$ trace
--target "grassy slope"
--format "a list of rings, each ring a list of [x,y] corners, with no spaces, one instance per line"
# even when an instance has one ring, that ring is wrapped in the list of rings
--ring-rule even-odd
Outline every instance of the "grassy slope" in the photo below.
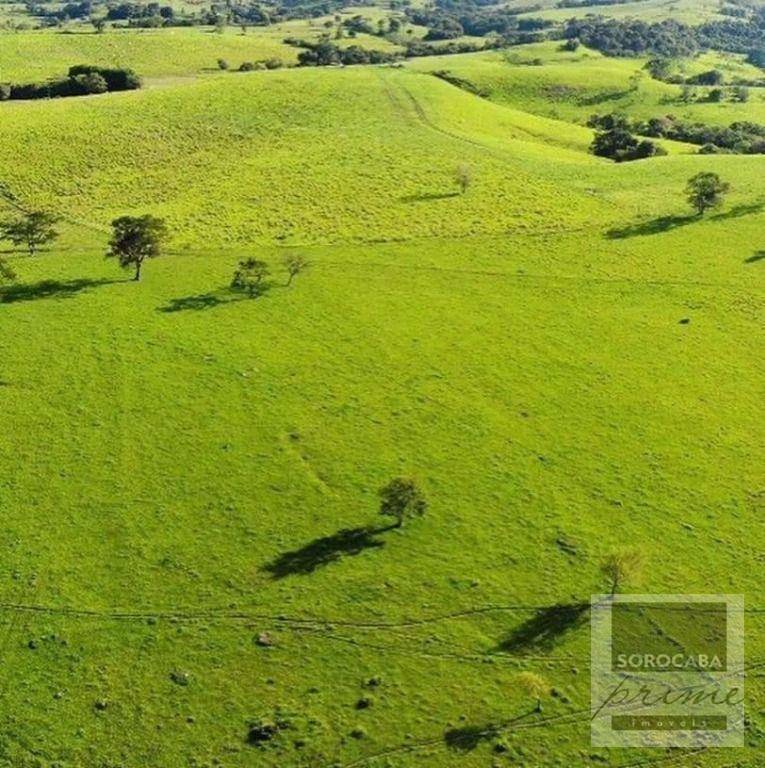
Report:
[[[0,437],[0,464],[13,469],[0,484],[5,558],[2,601],[95,611],[94,616],[10,612],[2,652],[6,670],[0,755],[7,765],[225,765],[322,766],[409,744],[420,752],[395,752],[375,764],[451,766],[486,766],[490,746],[464,752],[441,744],[444,730],[505,720],[529,710],[514,680],[519,668],[539,669],[565,695],[544,710],[559,726],[509,733],[509,763],[585,765],[599,757],[588,745],[587,630],[572,631],[554,650],[532,649],[528,659],[488,654],[532,613],[501,610],[434,622],[436,616],[487,605],[549,605],[583,598],[601,587],[596,568],[604,552],[630,541],[650,557],[642,587],[649,591],[743,591],[752,605],[761,605],[762,425],[762,262],[746,262],[761,245],[764,158],[675,156],[618,167],[585,154],[587,131],[561,125],[481,100],[427,75],[384,68],[229,75],[173,89],[50,103],[2,105],[0,175],[27,200],[56,208],[72,221],[59,248],[35,260],[14,258],[23,286],[4,295],[0,313],[0,409],[12,428]],[[263,564],[314,539],[375,522],[375,488],[398,471],[419,474],[431,500],[429,516],[402,533],[378,534],[378,545],[307,574],[272,579]],[[133,285],[102,259],[107,221],[116,213],[148,209],[169,218],[176,233],[172,255],[148,265],[144,283]],[[299,245],[313,265],[288,291],[278,286],[259,301],[238,301],[225,290],[237,257],[262,254],[275,268],[289,245]],[[684,179],[709,167],[736,181],[726,212],[703,221],[682,218]],[[283,706],[295,724],[274,749],[256,752],[244,743],[248,719]],[[755,751],[679,759],[673,766],[757,765]],[[762,748],[762,681],[750,676],[751,746]],[[452,172],[459,162],[472,165],[476,182],[465,196],[453,196]],[[355,710],[364,678],[384,677],[370,710]],[[751,662],[765,653],[754,615],[747,644]],[[252,638],[271,630],[276,647],[258,648]],[[188,687],[170,681],[173,670],[191,674]],[[573,556],[555,546],[561,536],[576,546]]]
[[[90,25],[73,24],[62,30],[27,31],[14,33],[0,32],[0,81],[31,81],[63,75],[72,64],[88,63],[106,66],[130,66],[147,78],[199,74],[217,70],[217,59],[225,59],[234,70],[244,61],[260,61],[275,57],[287,64],[295,64],[299,50],[282,42],[287,36],[314,41],[327,32],[334,39],[334,28],[328,29],[324,22],[334,22],[334,15],[284,22],[265,27],[250,27],[244,35],[239,27],[228,27],[222,32],[204,27],[133,30],[108,28],[106,32],[97,35]],[[395,51],[401,47],[384,38],[360,33],[354,37],[346,37],[334,41],[341,46],[358,45],[370,50]],[[389,15],[378,8],[360,6],[341,11],[341,17],[361,15],[374,22]]]
[[[750,89],[750,100],[747,104],[698,102],[687,104],[681,102],[681,87],[653,80],[644,70],[645,59],[611,59],[589,50],[582,49],[574,54],[560,51],[554,42],[513,48],[508,54],[497,52],[472,54],[459,57],[434,57],[412,60],[407,66],[418,71],[429,72],[445,69],[487,91],[491,100],[541,115],[584,124],[592,113],[625,112],[635,117],[646,118],[670,113],[685,119],[724,124],[745,119],[765,124],[765,97],[761,88]],[[717,67],[727,71],[729,82],[736,77],[758,78],[762,72],[734,57],[707,54],[682,65],[689,74]],[[536,58],[544,63],[540,66],[530,63]],[[702,94],[708,89],[700,88],[697,93]]]
[[[1,34],[0,39],[0,74],[3,80],[32,81],[65,74],[69,66],[79,63],[118,66],[131,66],[143,76],[183,75],[217,68],[217,58],[227,59],[234,68],[242,62],[276,57],[288,62],[296,60],[296,49],[282,44],[282,38],[288,34],[283,31],[249,33],[245,35],[232,29],[220,34],[205,28],[178,28],[169,30],[109,31],[100,35],[91,30],[78,32],[39,31]]]

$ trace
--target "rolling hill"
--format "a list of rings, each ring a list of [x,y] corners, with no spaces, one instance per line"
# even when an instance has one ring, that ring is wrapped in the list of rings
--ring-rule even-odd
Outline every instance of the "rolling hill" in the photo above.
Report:
[[[401,67],[292,68],[265,72],[199,74],[217,55],[259,57],[294,51],[270,37],[163,32],[67,36],[31,32],[0,59],[18,78],[48,75],[83,56],[105,64],[131,64],[148,77],[187,75],[129,93],[0,105],[0,178],[25,205],[61,215],[61,240],[37,257],[6,253],[20,280],[0,289],[0,446],[3,558],[0,593],[4,677],[0,766],[328,766],[645,765],[645,753],[598,750],[589,746],[589,636],[581,603],[603,589],[600,560],[626,543],[643,551],[647,564],[638,588],[647,592],[743,592],[748,605],[747,663],[756,669],[762,659],[763,367],[765,156],[697,155],[694,147],[667,142],[668,156],[618,165],[589,154],[588,114],[618,106],[637,116],[650,115],[679,89],[647,78],[628,91],[643,61],[607,59],[588,50],[567,56],[548,44],[467,55],[416,59]],[[149,263],[139,284],[103,257],[113,217],[146,212],[166,218],[172,234],[167,254]],[[759,765],[765,725],[763,677],[748,675],[748,750],[654,754],[651,764],[707,768]],[[377,515],[379,486],[398,474],[418,476],[430,502],[427,516],[396,531]],[[733,184],[724,208],[703,218],[692,215],[683,192],[689,176],[711,169]],[[252,256],[268,261],[272,274],[266,295],[252,301],[228,289],[237,262]],[[689,105],[687,114],[727,122],[734,113],[765,122],[759,90],[747,105]],[[534,717],[516,678],[525,669],[545,675],[555,692]],[[288,288],[282,259],[295,252],[311,265]],[[247,742],[254,724],[277,723],[279,736],[260,747]],[[443,69],[489,91],[485,99],[430,74]],[[469,167],[472,184],[461,194],[454,179],[459,166]]]

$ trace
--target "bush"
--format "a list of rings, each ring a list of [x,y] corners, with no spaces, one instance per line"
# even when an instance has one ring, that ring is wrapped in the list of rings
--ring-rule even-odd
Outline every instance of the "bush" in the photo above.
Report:
[[[0,100],[25,100],[74,96],[136,89],[141,86],[141,80],[132,69],[106,68],[84,65],[70,67],[67,78],[42,83],[20,84],[8,84],[0,86]]]
[[[724,91],[719,88],[715,88],[709,91],[708,97],[708,101],[712,103],[721,103],[724,99]]]
[[[594,155],[611,159],[617,162],[625,162],[643,159],[665,154],[663,150],[653,142],[649,140],[638,140],[624,125],[617,125],[614,129],[598,132],[590,148]]]
[[[107,82],[102,75],[95,73],[77,75],[72,78],[73,84],[73,88],[83,95],[94,94],[102,94],[109,90]]]

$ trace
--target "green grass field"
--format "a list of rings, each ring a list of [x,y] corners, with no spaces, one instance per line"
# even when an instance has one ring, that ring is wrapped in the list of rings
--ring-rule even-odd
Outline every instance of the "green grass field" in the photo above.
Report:
[[[765,748],[763,533],[763,303],[765,283],[765,156],[695,156],[693,147],[668,143],[669,156],[619,165],[589,155],[588,114],[618,106],[635,115],[692,114],[707,121],[765,120],[761,94],[745,105],[669,105],[680,89],[644,78],[629,92],[642,61],[606,59],[586,50],[566,56],[551,45],[411,61],[404,67],[357,67],[204,74],[220,55],[234,61],[296,54],[274,33],[180,31],[70,35],[36,32],[2,37],[1,76],[35,79],[79,62],[132,65],[159,86],[108,96],[0,104],[0,178],[26,204],[61,214],[62,239],[37,257],[5,252],[20,279],[0,290],[0,511],[4,558],[0,575],[2,689],[0,765],[19,768],[227,766],[322,767],[671,765],[681,768],[757,768]],[[539,620],[606,588],[598,567],[606,554],[627,544],[642,551],[647,566],[630,591],[745,594],[747,602],[747,749],[698,752],[595,749],[589,741],[589,628],[567,613],[540,637]],[[166,255],[147,264],[140,284],[103,257],[113,217],[146,212],[165,217],[173,235]],[[398,530],[382,530],[377,489],[399,473],[418,477],[429,499],[428,515]],[[683,198],[688,177],[712,169],[733,184],[724,208],[699,220]],[[252,255],[271,264],[273,286],[253,301],[227,288],[238,260]],[[556,691],[537,715],[517,680],[524,669],[544,675]],[[264,748],[247,744],[248,726],[259,718],[285,718],[291,725]],[[428,74],[441,68],[489,89],[485,100]],[[282,258],[298,251],[311,265],[287,288]],[[460,164],[472,171],[471,187],[460,195],[453,176]],[[541,55],[543,67],[517,63]]]

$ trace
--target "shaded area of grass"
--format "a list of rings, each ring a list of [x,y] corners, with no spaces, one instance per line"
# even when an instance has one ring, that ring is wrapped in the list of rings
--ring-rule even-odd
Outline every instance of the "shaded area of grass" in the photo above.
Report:
[[[696,214],[682,215],[665,216],[647,221],[643,221],[620,228],[611,229],[605,235],[610,239],[624,239],[633,237],[648,236],[668,232],[695,222],[703,221],[702,217]],[[758,213],[765,207],[765,203],[755,203],[735,206],[728,210],[708,217],[709,221],[724,221]]]
[[[439,193],[435,192],[431,193],[421,193],[404,196],[399,199],[403,202],[410,203],[432,201],[440,200],[458,197],[459,193],[455,190],[450,192],[443,192]]]
[[[588,603],[576,603],[572,604],[557,604],[539,611],[531,618],[512,631],[510,635],[499,643],[496,650],[515,653],[548,652],[561,642],[564,636],[582,626],[587,622],[590,607]]]
[[[633,237],[646,236],[664,233],[692,223],[699,220],[699,217],[695,215],[686,215],[682,216],[666,216],[630,225],[620,228],[616,228],[609,230],[606,234],[609,239],[625,239]]]
[[[482,742],[489,741],[497,735],[498,731],[498,726],[490,724],[484,725],[470,725],[459,728],[455,728],[447,730],[444,735],[444,743],[450,750],[461,752],[470,752],[476,749]]]
[[[165,313],[172,313],[184,311],[197,311],[209,309],[230,303],[238,299],[234,297],[222,297],[218,294],[211,292],[208,293],[193,295],[171,299],[166,305],[158,308],[158,311]]]
[[[384,542],[378,538],[379,534],[391,530],[391,526],[379,528],[366,526],[350,529],[342,529],[329,536],[318,538],[299,548],[282,554],[265,566],[265,570],[271,573],[273,578],[280,579],[290,575],[306,575],[346,557],[358,555],[367,550],[384,547]]]
[[[0,288],[0,303],[11,303],[53,298],[69,298],[87,290],[116,283],[122,281],[106,279],[91,279],[82,278],[69,280],[44,280],[27,284],[14,284]]]

